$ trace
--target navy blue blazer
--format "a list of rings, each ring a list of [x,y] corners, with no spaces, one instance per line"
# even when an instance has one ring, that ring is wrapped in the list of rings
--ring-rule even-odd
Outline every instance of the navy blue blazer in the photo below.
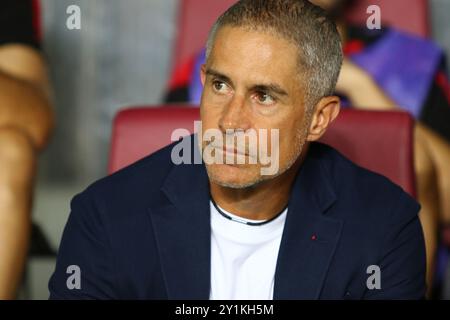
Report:
[[[173,144],[122,170],[97,182],[73,198],[71,205],[71,213],[64,231],[58,255],[56,269],[49,282],[50,299],[209,299],[210,287],[210,200],[208,176],[204,165],[174,165],[170,159]],[[274,299],[419,299],[425,296],[425,248],[423,234],[418,217],[419,205],[399,187],[384,177],[357,166],[329,146],[313,142],[291,190],[288,211],[277,262],[274,286]],[[373,273],[372,264],[380,267],[381,289],[369,289],[366,282]],[[79,288],[68,285],[74,274],[70,266],[79,266]]]

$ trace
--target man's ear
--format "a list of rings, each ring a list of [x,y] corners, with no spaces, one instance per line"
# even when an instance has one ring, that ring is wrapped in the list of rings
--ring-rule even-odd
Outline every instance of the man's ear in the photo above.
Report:
[[[329,96],[321,99],[317,104],[315,108],[308,134],[307,139],[310,142],[319,140],[324,134],[330,125],[336,118],[340,111],[340,98],[336,96]]]
[[[205,86],[206,76],[206,64],[204,64],[201,66],[200,73],[200,77],[201,83],[203,87]]]

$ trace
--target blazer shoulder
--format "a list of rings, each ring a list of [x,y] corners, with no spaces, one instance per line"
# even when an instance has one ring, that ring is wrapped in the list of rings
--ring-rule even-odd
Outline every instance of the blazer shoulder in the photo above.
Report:
[[[134,185],[141,185],[145,184],[150,185],[158,185],[168,173],[174,165],[171,159],[171,154],[172,148],[179,142],[175,142],[145,157],[122,169],[96,181],[89,186],[88,189],[94,192],[99,192],[111,188],[131,187]]]
[[[85,198],[98,210],[105,211],[110,215],[122,208],[128,207],[127,213],[132,215],[136,208],[143,208],[151,198],[158,194],[160,189],[169,173],[174,165],[171,159],[171,151],[177,141],[144,158],[110,175],[100,179],[94,182],[77,196],[82,199]]]
[[[324,160],[322,164],[323,169],[327,171],[327,174],[331,179],[338,197],[351,200],[353,206],[366,207],[368,212],[372,211],[383,212],[392,212],[396,206],[405,206],[411,209],[404,212],[406,214],[415,214],[419,211],[420,207],[416,200],[399,186],[386,177],[380,174],[364,168],[353,162],[336,150],[328,145],[320,144],[318,147],[318,152]]]

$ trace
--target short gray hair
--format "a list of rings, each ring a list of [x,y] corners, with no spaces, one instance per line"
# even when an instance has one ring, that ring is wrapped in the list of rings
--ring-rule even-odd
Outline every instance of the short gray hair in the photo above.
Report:
[[[258,31],[273,32],[298,46],[299,52],[299,65],[304,81],[303,85],[306,90],[306,104],[313,108],[322,97],[333,95],[343,60],[343,56],[341,40],[334,21],[330,18],[324,10],[306,0],[240,0],[219,17],[209,33],[206,49],[206,58],[210,55],[217,33],[223,26],[240,27]]]

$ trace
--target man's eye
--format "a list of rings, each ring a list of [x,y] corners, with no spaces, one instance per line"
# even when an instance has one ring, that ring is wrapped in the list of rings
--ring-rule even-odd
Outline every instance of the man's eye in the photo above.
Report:
[[[259,93],[257,93],[256,96],[257,102],[264,105],[271,105],[275,104],[276,100],[275,98],[268,94],[263,92]]]
[[[221,93],[225,93],[227,90],[227,86],[224,82],[218,81],[213,81],[213,87],[215,91]]]

